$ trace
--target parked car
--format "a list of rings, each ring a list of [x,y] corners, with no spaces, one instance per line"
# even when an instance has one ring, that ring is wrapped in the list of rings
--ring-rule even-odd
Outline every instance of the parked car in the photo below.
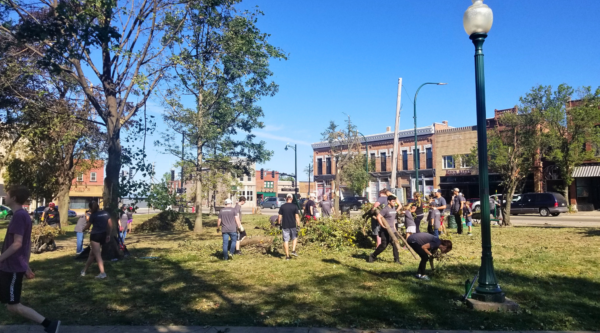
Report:
[[[12,210],[8,207],[1,205],[0,206],[0,219],[6,219],[4,220],[10,219],[13,214]]]
[[[368,202],[366,198],[367,197],[347,197],[340,201],[340,209],[342,210],[346,210],[351,209],[355,211],[356,211],[361,208],[362,208],[363,204]]]
[[[37,208],[36,208],[33,213],[35,219],[41,218],[42,213],[43,213],[46,208],[46,206],[41,206]],[[76,212],[72,210],[68,210],[68,217],[77,217],[77,213]],[[58,206],[56,206],[55,209],[58,210]]]
[[[527,193],[522,195],[520,199],[512,204],[511,211],[511,215],[534,213],[538,214],[543,217],[546,217],[550,215],[557,216],[561,213],[565,213],[568,212],[568,203],[564,196],[558,193],[552,192],[545,193]]]
[[[480,211],[480,201],[478,197],[475,202],[472,202],[472,209],[475,213],[476,212]],[[506,200],[504,199],[502,194],[495,194],[490,196],[490,198],[494,198],[495,202],[496,201],[502,200],[502,204],[506,204]],[[512,200],[513,204],[521,198],[521,194],[514,194]],[[471,199],[467,200],[470,201]]]
[[[261,208],[265,208],[265,207],[273,209],[278,208],[286,202],[285,198],[273,197],[267,197],[261,204]]]

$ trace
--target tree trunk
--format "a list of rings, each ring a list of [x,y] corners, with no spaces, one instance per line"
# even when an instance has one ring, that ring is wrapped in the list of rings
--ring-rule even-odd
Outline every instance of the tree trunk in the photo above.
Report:
[[[70,183],[65,183],[60,186],[57,196],[58,206],[59,210],[58,210],[60,218],[60,225],[62,229],[65,229],[68,225],[69,198]]]
[[[336,170],[336,173],[335,180],[332,181],[332,195],[334,199],[334,210],[341,213],[340,207],[339,204],[339,188],[338,190],[339,184],[339,170]]]
[[[565,179],[564,184],[564,196],[567,202],[567,205],[571,205],[569,198],[569,191],[570,183],[569,185]]]
[[[196,214],[194,228],[194,232],[198,233],[202,232],[203,228],[202,219],[202,147],[199,140],[197,143],[197,164],[196,175],[195,206]]]
[[[108,118],[107,125],[108,157],[105,170],[106,174],[104,181],[103,202],[100,206],[104,208],[110,214],[112,222],[111,241],[103,246],[103,253],[108,258],[121,258],[123,255],[117,242],[118,236],[118,204],[120,192],[119,187],[119,177],[122,164],[121,160],[122,156],[122,148],[120,142],[120,124],[117,116],[111,116],[117,114],[116,98],[112,96],[107,98],[107,103],[110,111],[114,110]]]
[[[512,224],[510,220],[511,216],[510,214],[511,210],[512,203],[512,199],[516,190],[518,183],[517,184],[513,184],[508,187],[506,193],[503,193],[504,199],[505,201],[506,199],[506,203],[505,205],[501,205],[501,208],[503,216],[503,220],[501,224],[501,225],[508,226],[512,226]]]

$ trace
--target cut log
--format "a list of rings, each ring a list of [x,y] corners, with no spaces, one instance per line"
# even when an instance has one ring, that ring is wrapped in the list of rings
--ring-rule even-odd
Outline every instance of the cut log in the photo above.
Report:
[[[241,247],[248,246],[256,245],[267,246],[271,245],[273,242],[273,237],[259,236],[255,236],[253,237],[246,237],[240,244]]]

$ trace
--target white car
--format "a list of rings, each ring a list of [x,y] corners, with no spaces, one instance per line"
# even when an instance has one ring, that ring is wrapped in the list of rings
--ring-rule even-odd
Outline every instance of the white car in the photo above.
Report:
[[[472,208],[473,212],[479,212],[480,210],[480,201],[477,201],[473,203]],[[503,197],[503,195],[501,194],[493,194],[495,195],[491,195],[490,198],[494,198],[495,201],[497,201]],[[513,196],[512,203],[521,199],[521,194],[514,194]],[[502,203],[505,204],[506,202],[506,200],[502,200]]]

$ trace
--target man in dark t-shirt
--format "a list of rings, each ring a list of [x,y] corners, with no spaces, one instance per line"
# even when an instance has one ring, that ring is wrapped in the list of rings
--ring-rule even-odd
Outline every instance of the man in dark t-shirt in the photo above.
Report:
[[[222,232],[223,242],[223,260],[229,260],[229,252],[231,253],[232,259],[235,252],[236,243],[237,239],[237,230],[241,225],[238,214],[234,207],[232,207],[232,199],[225,199],[225,207],[220,210],[217,223],[217,232]]]
[[[387,189],[382,189],[379,193],[380,196],[378,197],[376,202],[373,205],[372,212],[378,212],[382,209],[387,205]],[[381,243],[381,238],[379,235],[380,228],[380,224],[378,221],[376,215],[371,221],[372,234],[376,239],[376,246],[378,247]]]
[[[381,242],[374,252],[368,258],[367,262],[374,262],[379,254],[383,252],[387,248],[388,244],[392,245],[394,258],[394,262],[400,264],[398,249],[394,246],[392,237],[388,231],[397,232],[395,227],[397,212],[395,207],[396,201],[396,197],[392,195],[387,197],[388,202],[386,206],[381,210],[377,216],[377,219],[380,226],[379,235]],[[385,220],[386,223],[382,222]]]
[[[315,200],[315,196],[311,194],[309,197],[309,200],[307,200],[304,206],[304,210],[305,220],[308,221],[312,220],[316,220],[315,214],[316,208]]]
[[[296,250],[297,240],[297,227],[300,222],[300,217],[299,213],[298,206],[292,203],[293,199],[293,194],[287,194],[286,199],[286,203],[281,206],[278,213],[279,217],[278,221],[281,226],[283,234],[284,245],[284,249],[286,254],[286,261],[291,259],[289,251],[289,244],[290,238],[292,241],[292,250],[291,255],[297,256]]]
[[[451,202],[451,208],[450,206],[451,213],[454,217],[457,224],[457,234],[463,234],[462,218],[465,200],[465,199],[460,192],[459,188],[453,188],[453,196]]]
[[[7,305],[8,311],[21,316],[44,326],[45,332],[55,333],[59,331],[60,321],[51,321],[41,315],[34,310],[21,304],[20,300],[22,289],[22,283],[24,276],[28,279],[32,279],[36,276],[29,267],[29,263],[31,247],[31,239],[32,223],[28,213],[22,206],[28,199],[30,195],[29,190],[24,186],[10,186],[6,199],[7,204],[14,213],[7,230],[4,241],[0,258],[0,302]]]
[[[425,273],[426,264],[429,259],[439,248],[442,253],[448,253],[452,248],[452,242],[449,240],[440,240],[439,238],[427,233],[416,233],[407,238],[408,245],[420,256],[421,260],[416,277],[423,280],[429,280],[429,277]]]

